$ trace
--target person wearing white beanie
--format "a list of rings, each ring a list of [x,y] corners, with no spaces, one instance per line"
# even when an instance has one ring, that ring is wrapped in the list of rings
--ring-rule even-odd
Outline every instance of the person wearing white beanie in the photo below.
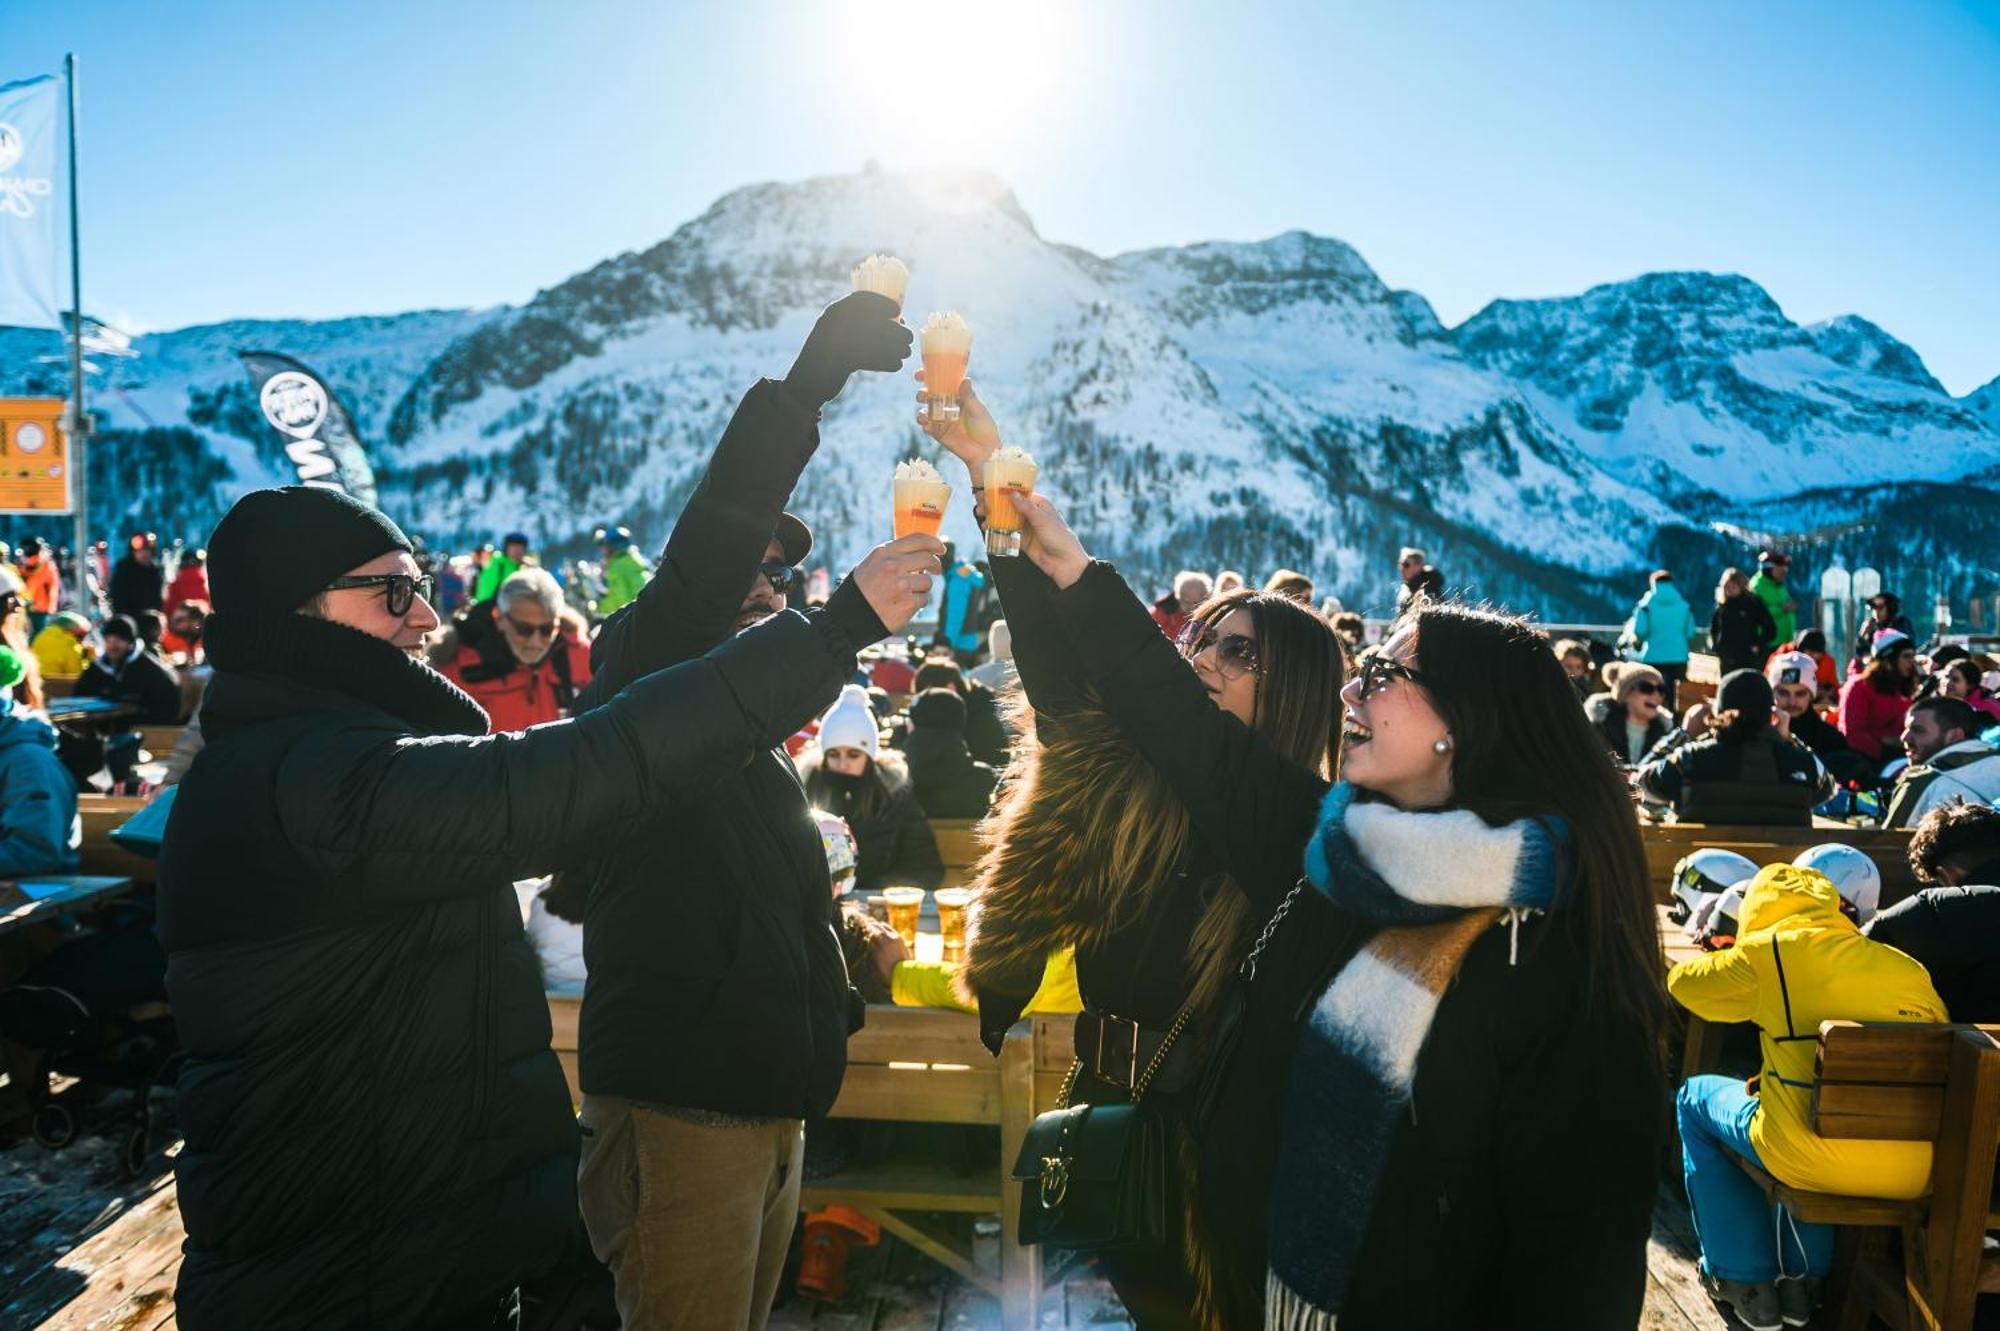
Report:
[[[878,756],[880,749],[879,724],[873,712],[866,690],[857,685],[849,684],[844,687],[838,699],[821,720],[817,741],[821,752],[842,748],[859,749],[872,758]]]
[[[802,756],[798,769],[808,798],[814,807],[845,819],[856,842],[858,858],[853,891],[864,894],[892,885],[934,888],[942,882],[943,868],[934,836],[901,757],[882,748],[877,721],[864,689],[849,684],[821,721],[816,747]]]

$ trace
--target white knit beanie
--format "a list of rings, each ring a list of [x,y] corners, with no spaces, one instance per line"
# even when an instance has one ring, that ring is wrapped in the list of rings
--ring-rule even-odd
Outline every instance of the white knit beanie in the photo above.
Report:
[[[879,730],[866,691],[858,685],[851,684],[844,687],[839,698],[822,719],[817,739],[822,752],[837,748],[859,749],[874,757],[879,752]]]

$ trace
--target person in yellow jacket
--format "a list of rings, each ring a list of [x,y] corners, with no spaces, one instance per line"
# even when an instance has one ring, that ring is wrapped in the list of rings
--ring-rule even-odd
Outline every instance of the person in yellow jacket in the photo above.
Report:
[[[1817,871],[1781,863],[1761,870],[1745,888],[1735,946],[1675,966],[1667,979],[1670,995],[1695,1016],[1714,1022],[1755,1022],[1760,1031],[1761,1072],[1752,1085],[1723,1076],[1696,1076],[1684,1083],[1676,1100],[1686,1187],[1701,1245],[1703,1284],[1753,1329],[1806,1324],[1818,1280],[1832,1264],[1833,1232],[1829,1226],[1798,1224],[1780,1209],[1775,1215],[1759,1189],[1728,1156],[1733,1152],[1794,1188],[1905,1200],[1926,1192],[1932,1163],[1929,1143],[1822,1139],[1810,1127],[1817,1032],[1825,1019],[1925,1023],[1948,1021],[1946,1010],[1921,963],[1860,933],[1830,880]]]
[[[896,963],[891,978],[891,997],[896,1006],[949,1008],[965,1012],[976,1012],[976,1005],[962,992],[956,980],[958,965],[945,962],[929,963],[905,960]],[[1074,948],[1064,948],[1048,956],[1041,982],[1023,1012],[1057,1014],[1082,1012],[1083,1004],[1077,979]]]
[[[90,630],[89,620],[73,612],[59,612],[37,633],[30,646],[44,676],[76,677],[82,674],[92,659],[82,642]]]

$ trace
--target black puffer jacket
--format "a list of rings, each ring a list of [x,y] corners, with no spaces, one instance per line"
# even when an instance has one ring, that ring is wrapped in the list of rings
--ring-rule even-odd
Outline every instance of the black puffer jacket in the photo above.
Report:
[[[913,886],[932,891],[943,882],[944,868],[926,810],[915,795],[910,775],[896,759],[887,755],[871,761],[870,771],[856,778],[822,769],[810,758],[800,766],[810,805],[845,819],[857,842],[856,892],[878,892],[888,886]]]
[[[998,776],[994,768],[974,758],[966,740],[966,704],[948,690],[928,690],[911,709],[912,727],[901,744],[918,802],[931,818],[978,819],[987,813]]]
[[[1715,825],[1810,826],[1813,809],[1833,796],[1836,787],[1825,768],[1806,745],[1768,731],[1743,741],[1718,733],[1673,748],[1638,769],[1642,791],[1650,798],[1672,806],[1683,821]]]
[[[485,713],[438,675],[374,638],[299,615],[240,627],[224,613],[211,620],[208,644],[217,668],[202,711],[206,745],[181,784],[160,867],[160,937],[169,954],[167,985],[189,1061],[179,1081],[179,1204],[188,1235],[176,1304],[186,1328],[431,1328],[474,1315],[559,1254],[575,1224],[576,1135],[534,953],[526,943],[511,881],[581,860],[609,833],[788,734],[828,703],[853,665],[844,639],[790,614],[701,660],[640,681],[591,716],[514,735],[485,736]]]
[[[845,1071],[846,1036],[861,1017],[840,950],[825,852],[795,769],[782,750],[770,750],[740,765],[716,765],[693,797],[651,805],[624,826],[591,872],[585,919],[586,990],[580,1021],[580,1078],[585,1092],[737,1115],[806,1118],[822,1115],[836,1097]],[[745,396],[672,533],[651,583],[606,623],[592,649],[593,678],[578,707],[596,707],[637,675],[699,655],[727,638],[795,482],[818,444],[816,419],[775,382],[763,381]],[[851,580],[812,619],[841,638],[853,676],[852,652],[887,635]]]

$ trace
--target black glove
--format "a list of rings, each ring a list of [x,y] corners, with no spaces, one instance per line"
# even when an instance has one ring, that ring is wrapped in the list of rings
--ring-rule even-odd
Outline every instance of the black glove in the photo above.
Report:
[[[872,292],[854,292],[828,306],[815,324],[785,381],[786,388],[805,406],[816,410],[839,394],[851,374],[857,370],[896,371],[909,357],[913,341],[912,331],[899,321],[898,307],[886,297]]]

